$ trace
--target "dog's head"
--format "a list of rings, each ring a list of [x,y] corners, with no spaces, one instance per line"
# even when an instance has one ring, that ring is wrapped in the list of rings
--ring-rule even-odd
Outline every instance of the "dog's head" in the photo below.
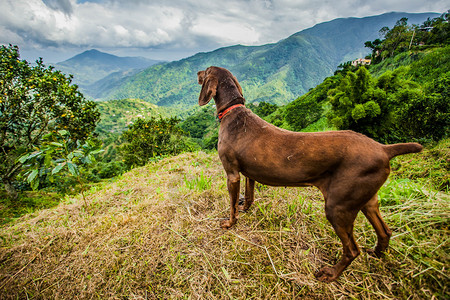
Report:
[[[234,84],[234,88],[237,88],[241,96],[243,96],[242,89],[237,80],[228,70],[220,67],[211,66],[205,70],[197,73],[198,78],[198,82],[202,87],[199,98],[199,105],[202,106],[207,104],[212,98],[216,96],[219,83],[224,83],[227,79],[231,79]]]

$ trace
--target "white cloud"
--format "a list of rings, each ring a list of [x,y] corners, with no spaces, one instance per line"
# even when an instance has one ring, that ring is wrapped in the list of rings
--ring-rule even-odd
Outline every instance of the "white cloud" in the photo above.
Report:
[[[448,0],[381,0],[377,1],[359,0],[336,1],[330,0],[229,0],[225,1],[193,0],[151,1],[137,0],[0,0],[0,42],[17,44],[27,51],[52,47],[56,49],[84,49],[88,48],[109,49],[142,49],[149,52],[164,48],[168,53],[172,51],[191,52],[202,50],[210,50],[218,47],[236,44],[255,45],[275,42],[303,29],[310,27],[317,23],[340,17],[361,17],[391,11],[424,12],[429,11],[444,12],[448,8]]]

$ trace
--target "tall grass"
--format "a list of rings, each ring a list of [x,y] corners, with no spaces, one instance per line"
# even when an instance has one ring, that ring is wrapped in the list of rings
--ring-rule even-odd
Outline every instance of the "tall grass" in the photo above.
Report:
[[[407,159],[412,161],[398,170],[381,190],[382,214],[393,231],[390,247],[383,259],[373,258],[364,251],[360,255],[336,282],[329,284],[318,282],[313,276],[322,266],[334,264],[341,254],[341,245],[324,215],[321,194],[314,188],[276,188],[257,185],[255,203],[247,213],[241,213],[237,224],[230,230],[220,230],[219,221],[229,215],[229,203],[225,175],[216,153],[208,154],[199,151],[165,159],[131,171],[101,188],[92,189],[87,195],[88,206],[85,210],[80,196],[69,198],[57,207],[30,214],[0,228],[0,299],[49,298],[53,299],[118,298],[143,299],[432,299],[445,299],[448,294],[449,258],[448,228],[450,211],[449,198],[447,191],[433,189],[427,182],[401,172],[419,159],[421,154],[412,155]],[[355,236],[361,248],[373,248],[376,242],[374,230],[360,213],[355,223]]]

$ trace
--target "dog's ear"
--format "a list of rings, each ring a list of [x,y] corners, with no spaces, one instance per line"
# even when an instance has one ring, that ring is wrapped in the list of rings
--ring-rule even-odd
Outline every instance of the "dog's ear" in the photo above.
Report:
[[[238,79],[234,76],[232,76],[232,78],[235,83],[235,84],[237,87],[241,95],[242,96],[243,96],[243,92],[241,87],[237,80]]]
[[[202,84],[202,87],[199,98],[199,105],[202,106],[207,104],[216,94],[217,89],[218,81],[216,77],[212,75],[205,76],[205,72],[201,70],[198,74],[198,80],[199,84]]]

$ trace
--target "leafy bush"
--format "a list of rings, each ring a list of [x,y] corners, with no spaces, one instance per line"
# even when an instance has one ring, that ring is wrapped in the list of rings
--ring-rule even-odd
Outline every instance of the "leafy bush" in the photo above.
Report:
[[[197,112],[190,116],[184,121],[180,123],[180,127],[192,137],[198,139],[202,139],[210,130],[218,127],[218,123],[215,118],[214,114],[216,110],[211,106],[207,106],[202,108]]]
[[[443,74],[436,80],[425,86],[424,91],[418,90],[401,90],[398,94],[398,106],[395,112],[397,121],[395,125],[397,131],[403,136],[410,137],[414,137],[422,139],[432,139],[437,141],[449,135],[450,125],[450,71]]]
[[[364,133],[375,138],[379,138],[383,135],[385,128],[382,124],[389,116],[387,105],[387,96],[385,92],[374,84],[375,82],[366,68],[361,67],[354,73],[349,71],[346,76],[341,79],[339,85],[334,89],[329,91],[329,100],[332,106],[331,110],[328,115],[328,119],[332,125],[339,129],[349,129]]]
[[[42,144],[34,152],[28,153],[18,159],[20,162],[28,166],[28,170],[25,174],[26,180],[35,191],[42,182],[64,182],[67,177],[79,185],[81,193],[86,205],[86,201],[84,193],[86,185],[86,179],[81,169],[96,162],[95,155],[103,151],[100,147],[100,142],[93,139],[87,139],[85,143],[81,144],[79,140],[74,140],[68,131],[61,130],[55,133],[50,133],[44,136]]]
[[[219,131],[217,128],[216,130],[212,132],[212,134],[204,138],[203,147],[206,149],[212,150],[213,149],[217,149],[218,145],[218,141]]]
[[[181,121],[175,117],[165,119],[152,117],[146,120],[139,118],[132,124],[129,127],[121,136],[124,141],[119,150],[124,162],[127,167],[140,166],[145,165],[152,158],[170,155],[174,155],[186,151],[190,151],[194,149],[195,145],[187,139],[183,130],[176,125]]]

